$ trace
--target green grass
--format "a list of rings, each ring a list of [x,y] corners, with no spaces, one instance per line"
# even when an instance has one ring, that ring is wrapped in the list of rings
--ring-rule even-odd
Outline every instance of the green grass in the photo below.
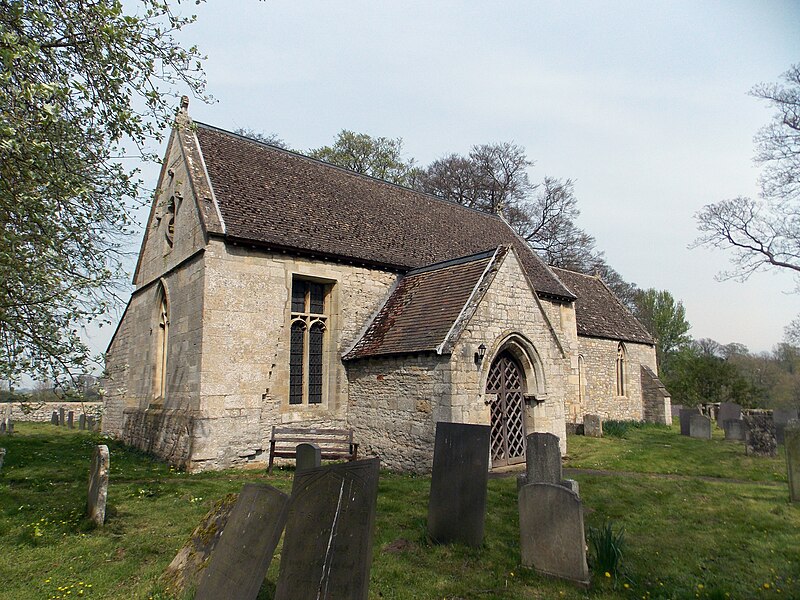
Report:
[[[370,589],[372,599],[695,598],[800,598],[800,506],[789,504],[783,460],[745,458],[741,444],[684,439],[673,430],[644,428],[627,430],[625,439],[570,437],[568,467],[626,471],[622,474],[578,472],[587,527],[601,527],[607,520],[626,531],[620,579],[596,576],[589,591],[543,577],[520,567],[515,479],[492,479],[489,483],[485,543],[481,549],[430,545],[425,534],[429,478],[381,473]],[[14,438],[0,438],[0,444],[9,450],[0,477],[0,599],[65,598],[167,598],[157,578],[213,502],[249,481],[266,481],[288,492],[293,471],[279,469],[269,478],[260,470],[239,470],[187,475],[97,435],[19,422]],[[92,528],[83,517],[92,447],[101,440],[110,446],[111,462],[108,521],[103,528]],[[277,553],[258,598],[272,598],[279,568]]]

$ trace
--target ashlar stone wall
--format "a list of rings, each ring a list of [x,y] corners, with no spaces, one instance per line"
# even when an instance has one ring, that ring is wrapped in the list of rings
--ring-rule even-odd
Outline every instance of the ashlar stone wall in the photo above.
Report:
[[[300,424],[343,428],[347,422],[348,393],[347,376],[340,357],[355,341],[367,322],[387,298],[398,276],[392,272],[232,245],[212,238],[205,252],[206,270],[203,315],[204,329],[201,374],[201,413],[195,420],[192,447],[192,470],[218,468],[255,460],[267,460],[272,425]],[[290,300],[293,276],[327,285],[326,309],[327,327],[323,343],[324,378],[322,404],[289,405]]]
[[[618,341],[614,340],[579,336],[579,351],[583,361],[582,382],[580,393],[575,402],[568,410],[571,422],[581,423],[584,414],[597,414],[605,420],[640,420],[644,419],[643,404],[643,392],[641,376],[641,366],[645,365],[655,372],[656,368],[655,348],[645,344],[625,342],[626,358],[626,376],[625,385],[626,395],[617,396],[616,367]]]

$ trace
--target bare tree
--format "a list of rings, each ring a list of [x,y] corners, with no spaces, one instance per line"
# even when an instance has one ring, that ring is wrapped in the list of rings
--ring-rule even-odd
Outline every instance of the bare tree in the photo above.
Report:
[[[745,280],[756,271],[776,267],[793,271],[800,279],[800,65],[793,65],[783,76],[785,84],[761,84],[751,89],[751,95],[769,102],[776,110],[772,121],[758,132],[755,138],[757,151],[755,161],[763,165],[760,198],[738,197],[705,206],[696,216],[701,234],[694,245],[725,249],[731,252],[732,270],[721,273],[721,277]]]
[[[268,134],[261,132],[259,132],[249,128],[236,128],[234,133],[260,142],[287,150],[291,150],[290,146],[277,134],[273,132]]]

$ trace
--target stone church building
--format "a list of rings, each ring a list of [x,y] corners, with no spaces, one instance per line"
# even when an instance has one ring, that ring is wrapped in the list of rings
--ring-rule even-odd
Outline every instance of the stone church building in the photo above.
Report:
[[[495,467],[524,461],[524,437],[532,431],[557,434],[565,451],[566,429],[589,413],[616,419],[668,420],[669,400],[657,379],[653,339],[598,278],[547,268],[501,218],[365,176],[189,120],[185,101],[168,144],[133,280],[136,287],[106,354],[104,431],[194,472],[266,460],[273,425],[352,428],[362,456],[380,455],[383,467],[423,473],[431,468],[435,424],[440,420],[491,425],[491,463]]]

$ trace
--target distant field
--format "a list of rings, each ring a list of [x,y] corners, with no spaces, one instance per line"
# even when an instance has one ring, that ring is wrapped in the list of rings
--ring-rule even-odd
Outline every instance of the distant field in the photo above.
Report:
[[[707,442],[680,437],[675,429],[644,428],[629,431],[624,439],[570,437],[566,467],[575,470],[585,508],[586,527],[598,527],[607,519],[625,529],[624,576],[616,580],[595,574],[591,591],[541,577],[520,566],[515,478],[490,479],[485,542],[481,549],[430,545],[424,533],[430,478],[382,473],[380,484],[370,591],[373,599],[694,598],[800,598],[800,505],[789,504],[784,459],[745,458],[742,445],[725,442],[718,436]],[[276,471],[272,476],[253,470],[187,475],[100,436],[41,424],[19,423],[13,438],[0,437],[0,445],[9,450],[0,477],[0,598],[17,600],[51,598],[167,598],[156,579],[215,500],[251,481],[268,482],[288,492],[293,474],[290,469]],[[112,455],[108,524],[93,530],[83,517],[91,451],[96,442],[108,443]],[[272,599],[280,560],[277,554],[258,598]]]

